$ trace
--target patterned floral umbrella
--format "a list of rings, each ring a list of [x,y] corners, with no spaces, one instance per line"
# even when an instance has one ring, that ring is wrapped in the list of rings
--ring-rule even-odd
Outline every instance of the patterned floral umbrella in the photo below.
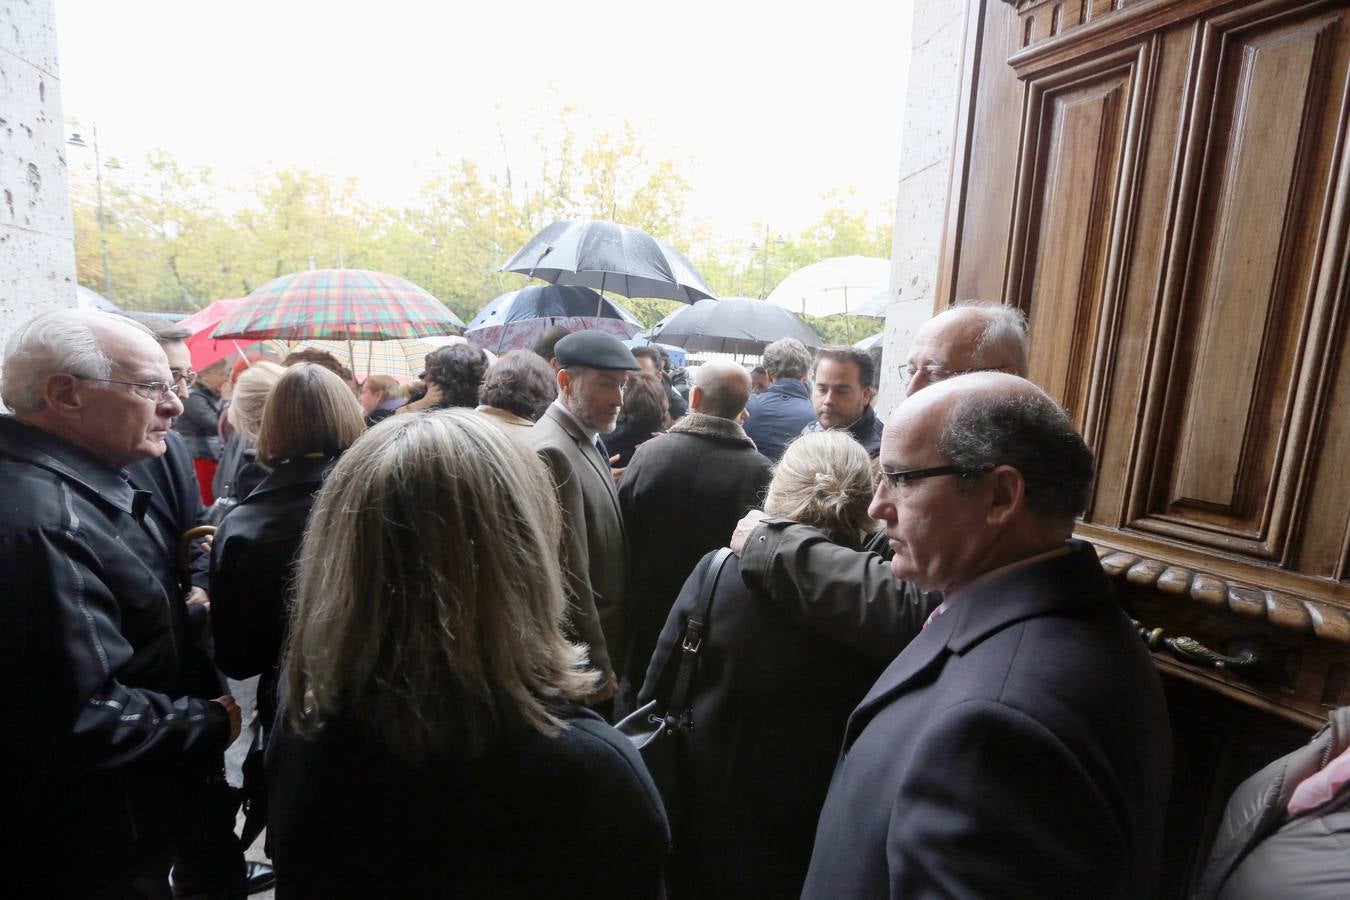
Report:
[[[276,279],[250,293],[245,302],[226,316],[212,334],[217,339],[230,337],[283,339],[380,340],[441,335],[463,327],[463,322],[431,294],[407,280],[386,273],[352,269],[331,269],[299,272]]]

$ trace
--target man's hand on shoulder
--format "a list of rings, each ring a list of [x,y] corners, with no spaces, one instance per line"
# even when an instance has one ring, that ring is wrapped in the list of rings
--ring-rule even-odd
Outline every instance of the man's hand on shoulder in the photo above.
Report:
[[[229,720],[230,731],[228,743],[233,743],[240,733],[241,729],[241,710],[234,698],[227,694],[210,701],[220,705],[226,710]]]
[[[750,510],[737,524],[733,532],[729,545],[738,558],[743,555],[745,545],[753,531],[767,515],[761,510]]]

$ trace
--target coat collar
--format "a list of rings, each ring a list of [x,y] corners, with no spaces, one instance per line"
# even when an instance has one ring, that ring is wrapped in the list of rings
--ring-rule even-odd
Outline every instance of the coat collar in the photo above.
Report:
[[[46,431],[23,422],[11,415],[2,415],[0,419],[0,453],[49,471],[95,495],[127,514],[138,515],[143,513],[149,499],[148,492],[134,490],[120,470],[112,468],[82,449]],[[138,500],[138,494],[148,494]]]
[[[685,433],[698,436],[715,438],[731,442],[743,444],[753,449],[755,446],[753,442],[746,434],[740,424],[731,419],[694,412],[690,412],[669,428],[669,433]]]
[[[1096,605],[1112,591],[1091,544],[1071,539],[1069,553],[998,574],[964,590],[947,611],[932,620],[894,660],[850,716],[844,742],[845,752],[880,708],[926,670],[942,662],[949,654],[963,655],[986,638],[1018,622],[1063,611]]]
[[[780,394],[800,398],[809,399],[810,395],[808,388],[800,379],[788,378],[779,378],[774,381],[764,393]]]
[[[577,451],[587,460],[593,470],[607,486],[616,508],[618,510],[618,498],[613,482],[613,476],[606,461],[602,460],[598,449],[573,416],[555,402],[547,408],[545,415],[559,425],[575,443]]]
[[[283,462],[275,466],[266,477],[249,495],[249,500],[272,492],[279,491],[302,485],[316,487],[323,483],[328,470],[338,461],[336,456],[321,455],[301,457],[297,459]]]

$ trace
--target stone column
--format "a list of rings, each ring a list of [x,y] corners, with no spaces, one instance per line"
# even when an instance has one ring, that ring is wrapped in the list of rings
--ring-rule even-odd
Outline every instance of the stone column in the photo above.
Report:
[[[75,263],[58,68],[54,5],[52,0],[0,0],[0,348],[17,325],[42,310],[74,306],[75,302]]]
[[[950,175],[950,163],[960,88],[960,67],[965,24],[965,4],[944,0],[915,0],[912,34],[912,54],[905,102],[900,174],[892,255],[891,301],[887,309],[885,333],[885,369],[875,409],[883,418],[905,397],[898,375],[899,365],[907,359],[909,343],[916,329],[933,314],[938,262]]]

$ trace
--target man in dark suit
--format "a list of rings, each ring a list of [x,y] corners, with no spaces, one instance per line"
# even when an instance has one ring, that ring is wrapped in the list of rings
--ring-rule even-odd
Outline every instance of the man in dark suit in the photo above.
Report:
[[[612,336],[599,332],[580,332],[563,337],[554,348],[559,396],[530,430],[529,442],[549,468],[557,491],[563,521],[565,577],[573,603],[571,626],[575,638],[589,644],[591,664],[607,676],[606,685],[590,701],[596,705],[607,703],[615,693],[625,645],[624,604],[627,552],[619,501],[602,435],[613,431],[622,401],[627,372],[640,369],[631,352]]]
[[[1070,539],[1075,517],[1086,505],[1093,470],[1091,454],[1064,412],[1044,393],[1024,379],[998,372],[954,377],[908,398],[891,417],[881,441],[882,476],[869,513],[886,524],[895,577],[945,597],[921,632],[897,657],[849,718],[841,756],[821,815],[804,897],[1151,896],[1156,885],[1171,764],[1171,742],[1162,690],[1150,656],[1115,600],[1091,546]]]

